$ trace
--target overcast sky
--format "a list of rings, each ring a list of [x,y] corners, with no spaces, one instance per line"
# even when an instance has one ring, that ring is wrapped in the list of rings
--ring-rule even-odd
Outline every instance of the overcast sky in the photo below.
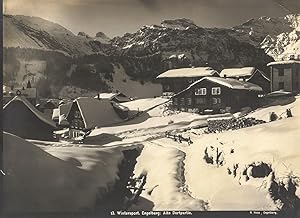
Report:
[[[144,25],[159,24],[163,19],[188,18],[192,20],[198,25],[204,27],[232,27],[253,18],[264,16],[282,16],[291,13],[299,13],[300,9],[300,0],[4,0],[4,14],[18,14],[36,16],[58,23],[70,30],[75,34],[82,31],[94,36],[97,32],[101,31],[110,36],[122,35],[127,32],[134,32]]]

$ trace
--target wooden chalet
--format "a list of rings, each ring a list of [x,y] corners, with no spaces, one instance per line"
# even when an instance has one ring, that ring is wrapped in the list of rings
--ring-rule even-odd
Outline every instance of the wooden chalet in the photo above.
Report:
[[[3,131],[5,131],[26,139],[49,140],[53,140],[53,132],[56,128],[56,124],[51,120],[46,118],[44,114],[37,109],[23,96],[16,96],[3,107]]]
[[[107,126],[118,123],[122,122],[128,118],[128,108],[117,103],[111,101],[107,99],[98,99],[86,97],[80,97],[73,101],[72,105],[69,112],[66,117],[67,122],[68,120],[70,130],[69,135],[70,133],[70,138],[75,138],[82,135],[92,129],[99,127]]]
[[[241,68],[233,68],[223,69],[220,74],[220,77],[237,79],[243,81],[249,82],[260,86],[263,90],[264,93],[269,93],[270,91],[270,80],[263,72],[258,69],[257,69],[254,67],[245,67]]]
[[[177,93],[183,90],[189,86],[189,85],[198,80],[204,77],[213,76],[219,76],[219,73],[215,70],[210,67],[197,67],[193,68],[188,68],[172,69],[165,72],[156,77],[159,79],[162,85],[163,93],[163,95],[172,95]]]
[[[285,60],[287,61],[282,61],[272,62],[266,65],[270,67],[271,79],[271,92],[282,90],[283,91],[295,93],[299,93],[300,91],[300,60]]]
[[[183,111],[189,111],[193,112],[206,113],[233,112],[247,106],[252,107],[257,107],[258,95],[263,90],[260,86],[251,83],[230,78],[210,77],[205,77],[191,84],[189,87],[172,97],[172,104],[175,109]]]

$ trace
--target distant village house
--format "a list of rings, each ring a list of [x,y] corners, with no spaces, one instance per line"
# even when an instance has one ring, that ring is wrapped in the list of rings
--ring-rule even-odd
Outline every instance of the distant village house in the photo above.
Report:
[[[277,91],[281,90],[294,93],[299,93],[300,91],[300,60],[288,60],[284,61],[278,61],[267,64],[270,68],[271,76],[271,92]]]
[[[221,77],[226,78],[231,78],[252,83],[258,85],[262,88],[264,93],[269,93],[270,91],[270,80],[261,70],[257,69],[254,67],[243,67],[241,68],[233,68],[223,69],[220,74]]]
[[[165,72],[156,77],[159,79],[162,85],[163,93],[163,95],[172,95],[177,93],[183,90],[189,86],[189,85],[198,80],[204,77],[213,76],[219,76],[219,73],[215,70],[210,67],[197,67],[193,68],[188,68],[172,69]]]
[[[241,108],[246,107],[257,107],[258,94],[263,91],[261,87],[255,84],[251,83],[230,78],[210,77],[205,77],[193,83],[187,88],[172,97],[172,104],[174,108],[183,111],[189,111],[202,113],[205,112],[215,113],[224,112],[232,112],[236,111]]]

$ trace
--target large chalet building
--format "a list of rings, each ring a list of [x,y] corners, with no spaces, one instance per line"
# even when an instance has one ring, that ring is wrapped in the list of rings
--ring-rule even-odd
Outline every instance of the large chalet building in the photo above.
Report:
[[[253,107],[257,107],[258,98],[258,94],[263,91],[261,87],[255,84],[230,78],[210,77],[205,77],[193,83],[185,89],[178,93],[172,97],[172,104],[175,109],[183,111],[187,111],[201,113],[206,113],[233,112],[248,106]]]
[[[270,80],[261,70],[257,69],[254,67],[244,67],[240,68],[231,68],[223,69],[220,74],[220,77],[227,78],[231,78],[235,79],[252,83],[258,85],[262,88],[264,93],[269,93],[270,91]]]
[[[282,61],[278,61],[267,64],[270,68],[271,80],[271,92],[277,91],[281,90],[294,93],[299,93],[300,91],[300,60],[286,60]]]
[[[191,84],[196,81],[204,77],[215,76],[219,76],[219,73],[215,70],[210,67],[191,67],[193,68],[188,68],[172,69],[165,72],[157,76],[157,78],[161,83],[162,85],[163,95],[167,95],[171,96],[181,91],[186,88]]]

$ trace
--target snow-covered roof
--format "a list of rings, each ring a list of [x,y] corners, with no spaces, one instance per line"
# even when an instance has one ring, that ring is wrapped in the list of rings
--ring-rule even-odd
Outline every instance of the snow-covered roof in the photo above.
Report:
[[[105,126],[117,123],[123,121],[116,112],[113,105],[110,101],[109,99],[103,99],[99,100],[94,98],[85,97],[81,97],[76,99],[74,102],[77,103],[79,109],[83,119],[85,126],[86,129],[92,129],[90,128]],[[121,107],[118,108],[121,109]]]
[[[99,98],[100,96],[100,99],[106,99],[113,100],[111,99],[115,98],[119,101],[123,101],[124,102],[132,100],[124,94],[120,92],[117,93],[99,93],[99,97],[97,94],[94,98]]]
[[[293,94],[290,92],[289,92],[282,90],[277,90],[279,91],[275,91],[267,94],[265,97],[273,97],[284,96],[288,96]]]
[[[66,117],[69,113],[69,112],[71,109],[73,102],[69,102],[67,103],[66,103],[59,105],[59,116],[62,115],[66,115]]]
[[[224,76],[231,78],[248,77],[246,81],[250,80],[256,73],[258,73],[267,80],[270,81],[270,80],[263,72],[259,70],[254,67],[244,67],[242,68],[233,68],[223,69],[220,74],[221,77],[226,77]]]
[[[4,106],[3,109],[4,110],[11,104],[16,101],[20,101],[21,102],[37,117],[42,121],[47,124],[55,128],[56,128],[56,124],[51,120],[47,119],[44,115],[29,102],[25,97],[21,96],[16,96]]]
[[[96,98],[100,97],[102,99],[110,99],[116,96],[117,95],[119,94],[117,93],[99,93],[99,97],[97,94],[94,98]]]
[[[255,84],[248,82],[238,80],[234,79],[228,78],[211,77],[206,77],[201,80],[208,80],[214,83],[216,83],[220,85],[225,86],[232,89],[246,90],[257,91],[263,91],[261,87]],[[199,82],[201,81],[197,81],[195,83]]]
[[[53,108],[52,116],[52,120],[54,120],[59,119],[59,115],[60,111],[59,108],[55,108],[54,110]]]
[[[69,122],[67,120],[65,115],[61,115],[60,114],[59,119],[58,121],[59,125],[69,125]]]
[[[278,65],[293,64],[300,64],[300,61],[298,60],[286,60],[284,61],[277,61],[268,63],[267,66]]]
[[[199,77],[212,76],[215,74],[219,74],[218,72],[210,67],[197,67],[193,68],[188,68],[172,69],[165,72],[156,77],[159,78],[171,78],[192,77]]]
[[[256,91],[263,91],[261,87],[255,84],[248,82],[238,80],[230,78],[211,77],[205,77],[193,83],[188,87],[182,91],[175,95],[176,96],[188,90],[194,86],[195,85],[203,81],[203,80],[207,80],[214,83],[227,87],[231,89],[243,90]]]
[[[226,74],[226,77],[236,77],[251,76],[253,75],[256,69],[254,68],[256,67],[243,67],[241,68],[233,68],[223,69],[220,74],[221,77],[225,77]]]

